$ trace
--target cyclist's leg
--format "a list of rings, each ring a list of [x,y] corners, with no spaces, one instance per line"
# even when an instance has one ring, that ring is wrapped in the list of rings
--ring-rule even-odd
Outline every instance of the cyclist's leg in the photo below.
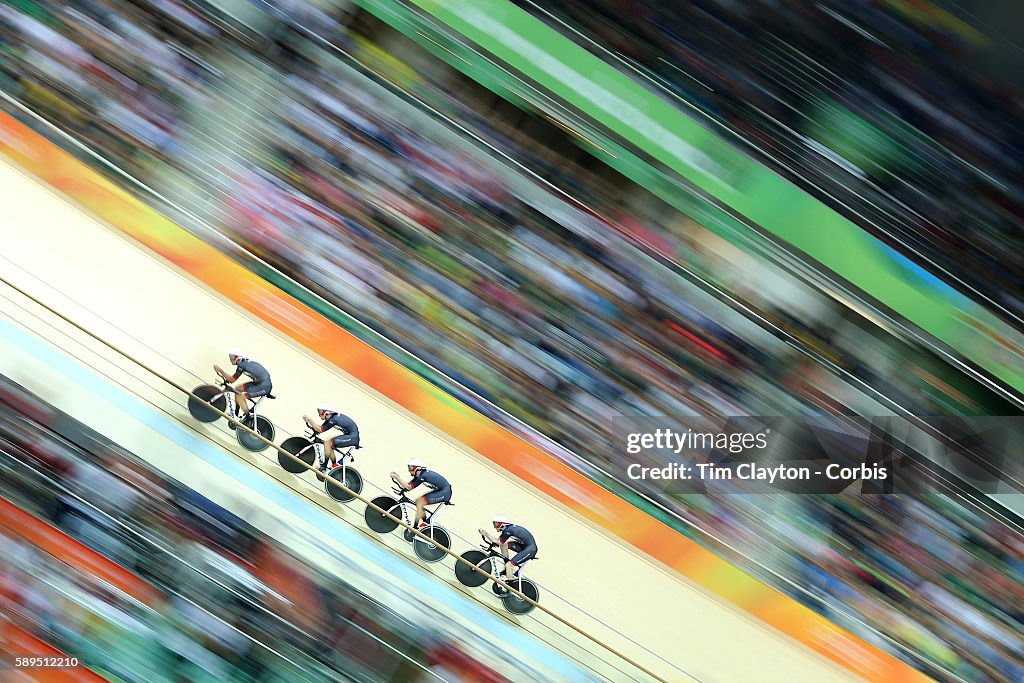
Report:
[[[501,577],[508,584],[512,579],[514,574],[515,568],[512,563],[512,559],[516,557],[521,553],[523,546],[514,542],[510,542],[508,549],[512,554],[512,558],[505,558],[502,564]]]
[[[451,487],[444,487],[446,488],[431,491],[420,497],[416,502],[417,508],[416,526],[425,519],[425,509],[427,505],[433,505],[450,499],[451,495]]]
[[[534,558],[537,552],[537,545],[528,545],[515,554],[506,564],[505,570],[506,580],[507,583],[513,580],[525,563]]]
[[[505,562],[503,573],[503,580],[511,585],[511,583],[514,579],[518,566],[511,558]]]
[[[418,528],[424,519],[425,517],[425,510],[427,503],[427,496],[425,495],[417,499],[416,504],[416,516],[413,524],[414,528]]]
[[[327,439],[323,441],[325,461],[324,460],[325,467],[329,468],[334,466],[337,464],[337,460],[335,456],[334,439]]]
[[[241,394],[240,405],[243,411],[242,415],[246,415],[254,404],[253,400],[269,395],[272,389],[270,382],[263,382],[259,383],[253,382],[249,382],[244,384],[240,387],[243,393]]]
[[[325,442],[325,454],[331,465],[336,465],[338,461],[335,455],[335,451],[352,446],[356,446],[360,443],[358,434],[344,434],[335,437]]]
[[[236,396],[239,412],[239,416],[244,416],[248,414],[249,408],[248,391],[252,383],[250,381],[249,383],[245,383],[235,389]]]

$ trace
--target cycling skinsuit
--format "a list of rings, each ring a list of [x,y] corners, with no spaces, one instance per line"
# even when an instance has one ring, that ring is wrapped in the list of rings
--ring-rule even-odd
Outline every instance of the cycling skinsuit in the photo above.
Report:
[[[359,430],[355,422],[349,417],[343,414],[338,413],[334,413],[323,422],[323,432],[334,427],[343,433],[331,439],[331,444],[335,449],[353,446],[358,446],[360,442]]]
[[[500,537],[500,542],[508,544],[510,550],[516,553],[511,559],[512,563],[520,567],[526,562],[536,557],[538,549],[534,536],[528,530],[521,526],[515,525],[510,525],[505,528]]]
[[[441,474],[431,471],[424,471],[412,480],[412,489],[424,483],[433,490],[429,491],[425,496],[427,504],[432,504],[450,501],[452,494],[452,489],[448,481]]]
[[[246,384],[244,388],[247,397],[252,398],[258,398],[270,394],[272,390],[272,385],[269,373],[264,366],[257,362],[248,359],[239,361],[237,365],[238,371],[250,377],[251,381]]]

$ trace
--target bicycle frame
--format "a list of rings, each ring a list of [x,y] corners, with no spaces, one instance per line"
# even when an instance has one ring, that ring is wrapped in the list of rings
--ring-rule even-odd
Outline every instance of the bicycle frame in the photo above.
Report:
[[[516,574],[512,580],[506,580],[504,576],[504,568],[507,561],[505,557],[497,550],[492,547],[488,550],[489,558],[491,563],[492,577],[499,580],[503,581],[510,586],[522,592],[522,585],[524,566],[518,567]]]
[[[346,460],[354,460],[354,456],[350,455],[354,447],[350,447],[346,450],[342,451],[337,451],[339,455],[337,463],[342,468],[343,478],[347,470],[347,465]],[[323,451],[323,445],[321,442],[321,454]]]
[[[413,520],[409,512],[409,506],[415,504],[407,498],[404,492],[398,492],[396,489],[395,492],[398,497],[396,505],[385,511],[392,516],[396,508],[400,509],[402,516],[402,521],[407,525],[411,526]]]
[[[235,390],[227,381],[222,381],[223,391],[210,399],[210,403],[224,395],[227,403],[227,414],[235,418],[236,412],[236,403]],[[257,414],[257,407],[264,397],[261,396],[251,400],[250,414],[255,418]]]
[[[316,469],[322,468],[325,463],[326,457],[326,451],[323,441],[315,437],[312,440],[312,445],[316,457],[315,462]]]
[[[311,443],[316,457],[315,462],[315,466],[319,469],[326,463],[326,447],[322,439],[318,438],[315,432],[310,438]],[[354,456],[350,453],[355,448],[351,446],[346,449],[335,451],[338,455],[337,461],[337,465],[342,467],[343,475],[347,470],[347,465],[346,460],[354,460]],[[301,454],[308,449],[304,448],[297,455]]]
[[[445,502],[441,502],[434,505],[434,509],[425,508],[425,516],[424,520],[429,527],[433,527],[433,519],[436,514],[439,510],[445,506]]]
[[[408,498],[405,491],[401,491],[397,489],[393,489],[394,493],[398,496],[397,506],[401,509],[403,522],[409,526],[413,525],[415,514],[409,510],[415,511],[416,507],[416,502]],[[442,502],[434,505],[433,509],[425,508],[424,519],[428,527],[432,527],[435,514],[446,504]],[[387,510],[388,514],[393,514],[394,508]],[[350,455],[347,451],[344,455]]]

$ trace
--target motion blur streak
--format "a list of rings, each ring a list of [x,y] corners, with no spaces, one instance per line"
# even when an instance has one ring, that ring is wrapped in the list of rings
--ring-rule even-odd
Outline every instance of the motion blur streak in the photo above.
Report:
[[[317,396],[341,395],[360,424],[366,446],[358,464],[368,482],[387,482],[387,473],[414,451],[424,452],[439,471],[450,472],[458,496],[456,506],[444,513],[453,530],[469,532],[489,518],[495,506],[517,510],[521,519],[536,521],[551,542],[542,561],[530,570],[554,610],[586,608],[575,617],[579,624],[669,679],[679,679],[677,670],[631,644],[629,637],[687,669],[692,660],[704,669],[709,657],[716,659],[715,668],[757,666],[760,660],[771,656],[778,681],[790,674],[845,681],[848,676],[809,651],[735,613],[636,554],[625,552],[618,542],[571,515],[548,498],[519,485],[368,390],[298,349],[288,340],[226,304],[138,247],[48,195],[44,190],[5,167],[2,186],[9,189],[4,201],[33,209],[18,219],[32,230],[19,229],[17,261],[25,271],[13,270],[4,275],[71,317],[94,321],[112,343],[138,349],[137,354],[181,384],[197,381],[186,368],[200,371],[240,337],[285,381],[267,414],[287,429]],[[109,353],[101,353],[106,368],[173,416],[185,414],[178,397],[160,397],[161,386],[136,376]],[[132,431],[107,412],[105,421],[97,401],[78,400],[67,406],[82,414],[94,414],[89,426],[131,437]],[[519,625],[576,653],[581,646],[537,615]],[[178,457],[154,457],[153,464],[183,479],[190,466]],[[579,574],[564,571],[590,552],[608,558],[606,563]],[[43,254],[65,265],[47,275],[46,286],[31,276]],[[95,268],[96,260],[80,258],[84,247],[117,259],[117,272]],[[159,292],[179,305],[165,305],[145,316],[141,328],[137,310]],[[665,608],[700,618],[653,623],[644,616]],[[362,527],[362,511],[326,502],[335,514]],[[281,477],[275,458],[245,458],[268,476]],[[323,490],[311,482],[295,482],[300,493],[324,505]],[[220,428],[209,434],[219,444],[238,452],[229,432]],[[88,281],[88,309],[63,295],[75,288],[80,301]],[[52,387],[54,375],[34,372],[32,382]],[[739,659],[738,650],[762,653],[758,658]],[[719,643],[721,633],[731,632],[731,645]],[[118,328],[145,339],[143,347]],[[404,553],[404,543],[398,538],[390,546]],[[451,567],[444,566],[438,575],[451,578]],[[133,448],[143,458],[151,457],[145,448]],[[209,485],[224,486],[212,472]],[[618,588],[610,594],[600,588],[613,583]],[[130,291],[123,288],[125,279],[137,284]],[[587,665],[602,666],[596,658]],[[622,583],[622,576],[637,578]]]
[[[778,642],[643,563],[654,557],[867,679],[997,682],[1024,677],[1024,557],[1018,489],[1003,479],[990,497],[942,471],[953,495],[683,496],[657,481],[626,481],[627,458],[616,446],[613,416],[852,415],[1020,415],[1022,374],[1021,144],[1020,50],[995,37],[1020,11],[973,3],[977,16],[1003,16],[979,32],[966,26],[960,4],[942,1],[742,3],[530,2],[474,2],[491,27],[511,18],[531,35],[484,34],[478,21],[460,35],[428,13],[469,3],[391,0],[349,2],[295,0],[285,3],[186,0],[0,1],[0,88],[33,111],[0,105],[51,137],[42,117],[96,152],[88,161],[139,195],[238,262],[212,269],[176,226],[148,234],[148,243],[205,282],[292,328],[283,331],[311,347],[338,338],[338,325],[409,369],[392,368],[375,390],[406,395],[466,428],[475,448],[508,467],[502,477],[421,425],[397,435],[394,407],[313,361],[255,325],[174,284],[97,230],[42,225],[44,197],[3,252],[78,301],[59,301],[142,353],[154,353],[185,381],[241,341],[258,346],[289,389],[270,411],[287,428],[315,400],[343,395],[375,444],[364,460],[371,479],[385,481],[387,460],[420,448],[462,478],[452,524],[475,529],[497,501],[538,523],[544,556],[534,569],[550,600],[576,603],[629,649],[631,639],[710,678],[821,680],[820,661],[785,642],[785,666],[750,643]],[[77,172],[4,120],[0,135],[6,153],[101,213],[125,208],[118,190]],[[714,202],[638,144],[654,129],[691,163],[721,179]],[[638,559],[537,494],[531,485],[649,553]],[[592,585],[562,587],[564,567],[607,555],[618,559],[594,570]],[[474,409],[530,440],[530,460],[486,424]],[[627,621],[633,613],[669,615],[686,637]],[[107,373],[147,397],[159,391],[105,360]],[[620,125],[642,121],[649,92],[663,99],[649,132]],[[515,41],[522,49],[503,64],[486,47]],[[137,232],[138,208],[107,219]],[[571,91],[606,94],[602,113]],[[621,577],[665,592],[650,601]],[[3,226],[23,187],[11,181]],[[316,497],[308,483],[291,478],[282,484]],[[168,301],[187,302],[195,314],[184,319]],[[354,363],[372,356],[349,338]],[[553,76],[601,76],[558,85]],[[615,126],[604,114],[621,100]],[[655,453],[646,467],[672,464]]]

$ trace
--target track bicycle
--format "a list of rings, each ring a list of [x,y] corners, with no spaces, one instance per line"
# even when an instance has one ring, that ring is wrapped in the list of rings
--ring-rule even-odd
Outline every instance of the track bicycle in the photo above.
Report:
[[[226,380],[221,380],[219,385],[202,385],[195,388],[188,400],[188,409],[193,418],[204,423],[211,423],[222,417],[221,413],[226,413],[231,416],[236,416],[236,389]],[[277,433],[273,423],[266,417],[258,414],[258,407],[264,398],[275,399],[273,393],[253,399],[249,412],[237,420],[244,426],[256,432],[268,441],[272,441]],[[239,445],[251,452],[260,452],[266,449],[269,444],[245,430],[235,429],[235,425],[229,421],[229,425],[234,431]]]
[[[503,571],[506,559],[499,550],[499,545],[484,539],[484,543],[477,549],[472,549],[462,553],[460,557],[471,565],[475,566],[490,575],[492,594],[499,598],[508,612],[518,615],[524,615],[533,610],[539,601],[539,589],[535,583],[523,576],[524,567],[520,567],[515,577],[510,580],[505,579]],[[462,584],[469,587],[479,587],[489,580],[488,576],[472,569],[462,562],[456,562],[455,573],[457,580]],[[516,593],[509,591],[498,583],[500,579],[527,597],[529,602]]]
[[[380,496],[372,500],[373,505],[386,511],[386,515],[368,505],[363,515],[368,527],[379,534],[388,534],[400,525],[392,516],[400,518],[406,525],[412,526],[415,519],[416,503],[406,495],[405,491],[393,485],[394,496]],[[412,542],[415,554],[426,562],[433,563],[442,560],[451,544],[450,532],[433,522],[438,510],[447,505],[454,505],[449,501],[441,501],[425,511],[424,526],[418,530],[432,540],[428,542],[407,529],[403,529],[403,538],[408,542]]]
[[[294,456],[307,465],[305,469],[294,460],[279,452],[278,461],[282,468],[293,474],[302,474],[309,467],[316,467],[318,479],[324,482],[325,491],[333,499],[339,502],[349,502],[363,490],[363,476],[349,464],[355,461],[351,451],[362,447],[354,446],[337,450],[338,460],[337,464],[324,474],[320,472],[326,461],[326,449],[324,441],[314,430],[307,425],[306,436],[292,436],[281,443],[280,448]]]

